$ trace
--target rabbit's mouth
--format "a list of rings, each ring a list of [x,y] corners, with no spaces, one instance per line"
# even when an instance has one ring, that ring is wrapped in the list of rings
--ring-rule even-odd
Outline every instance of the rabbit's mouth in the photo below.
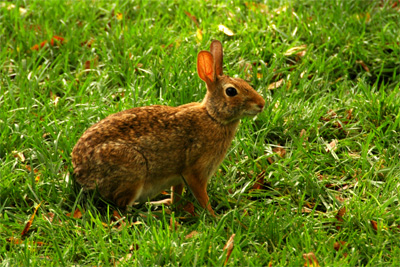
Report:
[[[250,117],[253,117],[262,112],[264,108],[264,104],[252,104],[251,109],[245,110],[243,113],[243,115]]]
[[[249,117],[254,117],[259,114],[262,110],[258,110],[260,111],[247,111],[243,113],[244,116]]]

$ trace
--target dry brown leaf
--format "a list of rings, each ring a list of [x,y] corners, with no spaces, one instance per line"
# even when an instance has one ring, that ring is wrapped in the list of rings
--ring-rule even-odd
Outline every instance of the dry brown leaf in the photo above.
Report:
[[[286,56],[290,56],[294,54],[298,55],[300,57],[304,56],[306,52],[307,45],[303,45],[299,46],[293,47],[287,50],[284,54]]]
[[[50,92],[50,97],[53,102],[53,105],[56,106],[57,106],[58,103],[60,98],[59,96],[51,91]]]
[[[21,234],[21,237],[23,237],[29,230],[32,224],[36,214],[39,207],[41,206],[42,202],[40,202],[36,207],[33,214],[32,215],[29,220],[26,224]]]
[[[372,220],[370,220],[371,225],[376,232],[378,229],[378,225],[376,221]]]
[[[334,248],[337,252],[338,251],[342,249],[346,246],[347,246],[347,243],[344,241],[338,241],[340,242],[335,242],[334,244]]]
[[[341,196],[336,195],[335,197],[338,201],[343,203],[344,202],[349,199],[346,198],[342,198]]]
[[[60,43],[61,44],[63,44],[65,41],[66,40],[62,37],[55,35],[54,35],[50,41],[50,43],[53,47],[55,43],[55,41],[56,41]]]
[[[23,153],[21,152],[16,151],[12,151],[12,153],[14,157],[19,159],[21,162],[25,162],[25,157]]]
[[[194,230],[194,231],[191,232],[185,236],[185,239],[194,238],[192,237],[199,235],[197,234],[201,234],[199,232]]]
[[[257,190],[259,190],[264,189],[265,175],[265,170],[263,171],[257,175],[256,179],[257,179],[256,183],[253,185],[252,189]]]
[[[196,216],[195,209],[194,210],[194,205],[190,202],[188,202],[188,204],[187,202],[183,208],[183,210],[189,213],[193,216]]]
[[[347,113],[346,119],[347,118],[349,120],[351,120],[353,118],[352,113],[353,113],[353,109],[352,108],[346,111]]]
[[[78,219],[82,218],[82,213],[79,208],[75,208],[77,209],[75,210],[73,215],[72,216],[73,218]],[[69,217],[71,217],[71,213],[69,213],[65,214]]]
[[[125,221],[123,220],[125,217],[124,218],[120,216],[120,215],[117,210],[114,210],[113,213],[113,217],[111,221],[116,224],[113,225],[117,228],[119,228],[126,225]]]
[[[356,153],[351,153],[349,152],[348,154],[351,158],[356,159],[360,158],[362,156]]]
[[[229,36],[233,36],[234,34],[232,30],[231,30],[227,27],[221,24],[218,27],[220,32],[221,30],[225,35]]]
[[[197,28],[199,28],[199,24],[196,17],[190,13],[186,11],[184,11],[187,16],[196,24]]]
[[[94,38],[91,38],[87,41],[81,42],[80,46],[81,45],[82,46],[86,46],[90,48],[91,48],[95,40]]]
[[[46,214],[48,215],[44,215],[45,220],[46,219],[51,223],[52,223],[55,216],[55,214],[50,212],[48,213]]]
[[[337,148],[338,141],[339,140],[336,139],[332,140],[332,142],[328,144],[325,150],[327,152],[335,151]]]
[[[226,259],[224,263],[224,267],[226,265],[229,259],[231,254],[234,247],[234,240],[235,234],[232,234],[231,236],[223,248],[223,250],[227,250],[227,255]]]
[[[283,78],[279,80],[268,85],[267,89],[270,90],[271,90],[281,87],[284,81],[284,79]]]
[[[24,241],[18,238],[10,237],[11,238],[7,238],[6,241],[11,243],[14,244],[19,245],[23,243]]]
[[[132,253],[129,253],[125,256],[120,258],[119,260],[115,261],[113,265],[115,266],[119,266],[121,265],[125,266],[127,261],[131,260],[132,256],[133,256]]]
[[[98,65],[98,56],[97,56],[91,61],[92,60],[87,60],[84,65],[85,65],[85,70],[88,70],[96,68]]]
[[[262,13],[268,12],[268,6],[264,4],[260,3],[248,2],[246,2],[244,3],[247,8],[252,10],[255,11],[260,11]]]
[[[356,63],[360,64],[366,72],[370,72],[369,67],[361,60],[357,60]]]
[[[338,221],[338,223],[336,225],[336,229],[339,230],[341,229],[341,225],[344,220],[343,219],[344,214],[345,216],[346,211],[346,207],[342,207],[342,208],[338,210],[338,212],[335,217]]]
[[[176,231],[180,226],[180,225],[172,216],[170,219],[170,228],[172,231]]]
[[[25,165],[25,167],[30,173],[32,170],[32,169],[30,165]],[[35,174],[39,171],[37,169],[33,169],[34,174]]]
[[[306,261],[304,265],[305,266],[314,267],[318,267],[320,266],[316,257],[314,253],[312,252],[304,254],[303,253],[303,257]]]
[[[139,245],[137,244],[132,244],[129,248],[129,250],[130,252],[139,250]]]
[[[279,146],[280,147],[275,147],[272,151],[282,158],[286,155],[286,150],[284,148]]]
[[[301,210],[302,213],[312,213],[313,210],[306,207],[303,207]]]

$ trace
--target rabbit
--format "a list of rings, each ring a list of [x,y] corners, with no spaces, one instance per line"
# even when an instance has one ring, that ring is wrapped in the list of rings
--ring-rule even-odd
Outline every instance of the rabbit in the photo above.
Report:
[[[222,44],[215,39],[211,44],[210,51],[200,51],[197,58],[197,71],[199,76],[206,84],[207,92],[202,102],[186,104],[176,107],[157,105],[133,108],[113,114],[93,125],[82,135],[73,149],[72,158],[75,180],[85,189],[97,189],[101,196],[121,207],[125,207],[148,201],[165,189],[172,187],[170,203],[179,202],[185,183],[201,206],[209,211],[213,217],[215,214],[209,202],[207,191],[207,183],[222,162],[237,130],[241,118],[248,116],[252,117],[263,111],[266,101],[244,80],[223,75],[223,53]]]

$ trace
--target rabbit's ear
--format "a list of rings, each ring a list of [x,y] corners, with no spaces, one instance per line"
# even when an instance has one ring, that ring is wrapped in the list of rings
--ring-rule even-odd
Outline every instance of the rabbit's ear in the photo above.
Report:
[[[215,82],[216,78],[214,67],[214,60],[213,56],[210,52],[206,51],[202,51],[198,54],[197,63],[197,68],[198,74],[201,79],[206,82],[208,86],[209,86]]]
[[[223,50],[221,42],[217,40],[213,40],[210,47],[210,51],[214,58],[216,75],[218,75],[219,76],[223,74]]]

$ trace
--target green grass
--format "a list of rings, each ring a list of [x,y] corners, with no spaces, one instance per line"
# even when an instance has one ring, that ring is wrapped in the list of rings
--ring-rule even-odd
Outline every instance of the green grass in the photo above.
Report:
[[[82,265],[181,265],[223,265],[227,256],[223,248],[230,236],[236,234],[228,265],[262,266],[299,266],[304,264],[303,254],[313,252],[321,265],[339,266],[348,265],[376,266],[400,264],[400,56],[400,6],[395,1],[269,1],[265,4],[215,1],[112,1],[32,1],[15,1],[16,8],[0,7],[0,261],[3,266]],[[215,220],[196,206],[199,216],[194,217],[183,211],[141,206],[120,213],[124,224],[115,220],[113,207],[82,193],[74,187],[70,154],[75,143],[89,126],[110,114],[133,107],[156,104],[177,105],[202,100],[206,87],[196,75],[196,55],[201,50],[208,49],[212,39],[222,40],[225,53],[224,64],[227,75],[245,77],[267,100],[266,110],[256,120],[245,119],[220,170],[213,176],[208,189],[212,205],[219,217]],[[30,49],[55,35],[65,38],[64,42],[56,41],[37,50]],[[305,56],[288,55],[288,49],[307,45]],[[202,31],[202,40],[196,39],[196,24],[186,15],[185,10],[195,16]],[[41,204],[28,232],[21,238],[21,233],[39,203]],[[260,190],[251,189],[263,170],[265,174],[264,188]],[[236,34],[230,37],[218,30],[219,23],[225,25]],[[67,216],[78,207],[84,210],[82,218],[77,219]],[[270,84],[282,79],[284,84],[273,90],[267,90]],[[336,150],[327,152],[327,145],[337,139]],[[347,245],[336,252],[334,243],[345,241]],[[286,154],[281,158],[274,148],[283,146]],[[338,211],[346,207],[341,223],[336,219]],[[175,230],[170,229],[171,219],[181,225]],[[194,237],[184,238],[192,231],[199,232]],[[21,16],[19,7],[23,7],[27,12]],[[190,194],[186,194],[186,200],[195,201]],[[25,161],[15,155],[19,152],[24,155]],[[84,68],[89,61],[93,69]],[[371,221],[377,222],[377,229],[373,228]],[[90,47],[85,43],[93,39]]]

